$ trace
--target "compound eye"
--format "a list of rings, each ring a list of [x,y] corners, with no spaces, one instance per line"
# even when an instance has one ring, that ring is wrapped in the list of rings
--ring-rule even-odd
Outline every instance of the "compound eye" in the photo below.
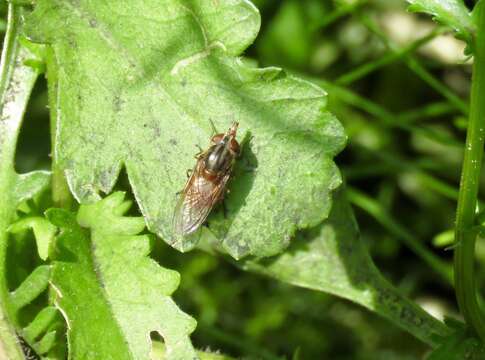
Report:
[[[224,134],[218,134],[214,135],[211,139],[211,142],[216,145],[221,142],[224,136]]]
[[[231,151],[235,152],[234,153],[239,155],[240,153],[240,146],[238,142],[233,138],[232,137],[230,144]]]

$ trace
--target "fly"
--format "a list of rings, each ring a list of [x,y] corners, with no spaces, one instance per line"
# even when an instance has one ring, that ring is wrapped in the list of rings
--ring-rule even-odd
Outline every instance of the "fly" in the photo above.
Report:
[[[240,146],[236,139],[238,123],[234,122],[227,132],[214,135],[211,139],[211,144],[209,148],[196,156],[197,162],[182,192],[181,193],[174,212],[173,223],[174,230],[177,235],[185,236],[193,233],[204,223],[213,207],[217,202],[223,199],[225,189],[232,172],[233,165],[236,158],[240,153]]]

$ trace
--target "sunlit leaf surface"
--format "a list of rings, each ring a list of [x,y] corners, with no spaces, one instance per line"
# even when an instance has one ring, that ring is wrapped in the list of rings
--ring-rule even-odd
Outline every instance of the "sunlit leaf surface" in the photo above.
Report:
[[[167,347],[167,359],[185,360],[197,358],[188,336],[195,329],[195,321],[179,309],[170,297],[179,284],[179,273],[163,268],[147,256],[150,251],[150,238],[146,235],[136,235],[146,227],[142,218],[121,216],[130,206],[129,202],[124,202],[122,193],[118,192],[92,205],[81,205],[77,216],[64,210],[52,209],[48,211],[48,219],[63,230],[58,240],[56,258],[52,272],[52,284],[57,294],[56,304],[61,310],[68,325],[69,356],[75,359],[149,359],[151,348],[150,333],[154,331],[161,334]]]
[[[471,44],[473,34],[475,30],[475,26],[471,15],[462,0],[406,0],[410,3],[409,10],[416,12],[423,12],[431,15],[437,22],[450,27],[456,32],[457,37],[461,38]]]
[[[245,0],[209,1],[204,0],[182,1],[69,1],[39,0],[28,22],[28,34],[33,40],[51,44],[55,54],[47,68],[56,70],[58,82],[48,84],[57,89],[58,127],[56,154],[76,198],[85,203],[99,198],[100,192],[110,192],[121,168],[125,166],[139,205],[150,228],[177,249],[184,251],[194,247],[200,234],[183,238],[173,233],[172,219],[178,193],[186,182],[186,171],[194,166],[197,146],[208,147],[212,121],[219,131],[225,131],[234,120],[240,123],[238,140],[243,143],[243,156],[237,162],[234,179],[229,184],[230,193],[225,197],[226,217],[220,211],[208,218],[210,229],[233,257],[274,255],[286,248],[297,229],[315,226],[327,217],[331,204],[330,192],[342,182],[332,158],[344,147],[345,139],[341,125],[325,108],[325,92],[317,86],[290,76],[276,68],[257,69],[245,66],[237,57],[254,39],[259,29],[260,15],[252,4]]]

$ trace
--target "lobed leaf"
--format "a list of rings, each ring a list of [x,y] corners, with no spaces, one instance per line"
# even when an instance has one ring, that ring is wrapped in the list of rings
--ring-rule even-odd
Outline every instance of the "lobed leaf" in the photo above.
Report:
[[[450,27],[456,32],[456,36],[461,39],[466,41],[470,45],[472,45],[473,35],[475,31],[475,24],[469,11],[462,0],[406,0],[411,4],[408,9],[414,12],[422,12],[431,15],[433,19],[440,23]]]
[[[77,216],[65,210],[51,209],[46,213],[50,221],[63,230],[57,241],[56,256],[52,272],[52,283],[58,295],[56,302],[68,324],[68,339],[70,355],[73,359],[149,359],[151,347],[150,332],[155,331],[162,335],[167,349],[166,359],[186,360],[198,358],[188,336],[195,329],[195,321],[179,309],[169,296],[178,287],[179,277],[177,272],[163,268],[147,257],[150,250],[150,240],[148,235],[137,235],[145,228],[144,219],[120,216],[127,208],[123,193],[117,192],[94,204],[81,206]]]
[[[12,262],[10,250],[16,245],[11,244],[12,237],[7,230],[16,217],[16,212],[19,208],[19,203],[31,199],[48,186],[50,177],[48,172],[38,171],[25,174],[19,174],[15,172],[14,160],[18,136],[29,97],[38,75],[38,70],[24,65],[32,58],[33,54],[20,39],[22,29],[24,12],[22,8],[10,3],[8,7],[8,23],[3,44],[0,68],[0,175],[0,310],[0,359],[23,359],[29,354],[24,354],[19,336],[24,336],[23,327],[28,320],[25,313],[20,314],[25,307],[33,302],[47,289],[49,274],[49,268],[45,266],[40,266],[32,270],[33,264],[29,264],[28,271],[22,275],[23,281],[13,285],[8,281],[12,279],[9,272],[12,268],[9,263],[14,262],[14,272],[21,272],[27,270],[21,266],[23,260],[14,258]],[[49,347],[45,353],[38,351],[39,355],[48,355],[52,359],[61,359],[49,350],[53,347]],[[16,288],[11,292],[11,285]],[[24,338],[30,343],[29,339]]]
[[[59,312],[56,308],[52,306],[48,306],[40,311],[29,325],[24,328],[23,335],[30,343],[32,343],[43,334],[47,332],[49,328],[54,322],[58,320],[59,316]]]
[[[28,276],[17,289],[10,294],[10,301],[13,308],[17,310],[31,303],[35,299],[47,288],[50,275],[50,267],[46,265],[43,265],[38,267],[31,273]]]
[[[26,269],[19,258],[15,260],[15,269],[7,265],[7,271],[17,271],[21,273],[26,270],[30,272],[13,291],[8,292],[7,305],[13,321],[17,329],[17,333],[37,355],[44,359],[60,360],[66,358],[65,339],[65,324],[57,309],[49,305],[47,301],[42,298],[48,289],[51,276],[51,267],[45,264],[39,265],[30,270],[30,266],[34,266],[35,258],[31,258]],[[32,230],[35,240],[38,254],[42,260],[46,260],[49,254],[49,249],[57,232],[57,228],[38,214],[43,212],[42,197],[42,192],[46,190],[50,181],[49,172],[34,172],[17,176],[16,195],[17,212],[20,216],[7,229],[10,241],[8,257],[17,255],[23,255],[23,252],[15,252],[14,248],[21,243],[26,236],[27,230]],[[34,303],[35,312],[26,309]],[[41,304],[45,307],[35,314]],[[27,318],[25,312],[30,313]]]
[[[50,182],[50,172],[44,171],[34,171],[29,173],[23,174],[16,174],[16,182],[13,193],[15,197],[15,203],[17,204],[24,200],[33,198],[34,196],[47,188]]]
[[[12,224],[11,224],[7,230],[11,233],[19,233],[29,229],[33,230],[36,242],[38,252],[39,256],[42,260],[46,260],[48,258],[50,246],[54,239],[57,229],[54,225],[52,225],[49,221],[42,217],[34,216],[36,217],[23,217]]]
[[[208,1],[204,0],[127,1],[39,0],[27,22],[28,34],[33,40],[50,44],[56,56],[49,59],[48,69],[56,69],[56,76],[49,76],[50,87],[57,87],[58,103],[56,155],[75,197],[84,204],[99,198],[100,192],[111,192],[121,167],[125,166],[138,203],[150,229],[176,248],[184,252],[195,246],[200,236],[179,237],[172,230],[172,220],[178,192],[185,184],[187,170],[195,165],[196,146],[208,147],[212,121],[219,131],[225,131],[234,120],[240,123],[238,140],[244,143],[242,158],[238,160],[233,180],[229,184],[230,193],[226,197],[226,218],[220,213],[209,218],[209,228],[233,257],[240,258],[246,255],[267,256],[276,254],[286,248],[297,229],[315,226],[327,217],[331,204],[330,192],[341,183],[339,172],[332,159],[344,146],[345,138],[341,124],[325,109],[326,93],[317,86],[289,75],[276,68],[259,69],[247,67],[236,57],[253,41],[259,29],[260,18],[257,9],[247,0]]]

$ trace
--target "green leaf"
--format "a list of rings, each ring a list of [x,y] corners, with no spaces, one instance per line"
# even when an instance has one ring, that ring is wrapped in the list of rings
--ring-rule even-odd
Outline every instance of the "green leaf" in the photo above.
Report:
[[[56,339],[56,331],[51,331],[53,332],[48,332],[36,345],[37,348],[39,353],[44,354],[48,352],[54,347]]]
[[[166,347],[164,343],[159,341],[153,341],[153,346],[151,356],[151,360],[166,360]],[[199,356],[200,360],[236,360],[233,358],[216,352],[212,352],[208,350],[204,351],[197,351],[197,355]]]
[[[29,275],[16,290],[11,293],[10,299],[12,307],[17,310],[29,304],[41,294],[47,287],[50,276],[50,267],[46,265],[43,265],[38,267],[31,273]]]
[[[32,321],[25,326],[26,319],[20,320],[20,313],[23,308],[32,303],[43,293],[48,289],[51,271],[50,265],[42,265],[35,268],[19,286],[9,294],[8,301],[8,307],[14,323],[17,328],[17,332],[30,346],[39,355],[44,355],[53,360],[58,360],[65,359],[65,351],[62,340],[56,342],[57,338],[57,331],[50,329],[56,325],[62,332],[65,332],[65,324],[59,322],[60,316],[57,310],[49,305],[36,314]]]
[[[450,335],[440,339],[441,345],[426,357],[426,360],[460,360],[464,359],[471,360],[479,360],[485,358],[485,346],[476,338],[470,337],[464,324],[451,319],[446,319],[447,324],[454,328],[455,331]]]
[[[414,12],[422,12],[431,15],[433,19],[440,23],[450,27],[456,32],[456,36],[461,39],[466,41],[470,45],[472,45],[473,35],[476,29],[471,14],[465,5],[462,0],[406,0],[411,4],[408,9]]]
[[[286,248],[296,229],[315,226],[327,217],[331,204],[330,192],[341,183],[339,172],[332,159],[344,146],[345,138],[341,124],[325,109],[326,93],[317,86],[289,75],[277,68],[260,69],[247,67],[236,57],[253,41],[259,29],[260,18],[257,9],[247,0],[205,1],[166,0],[162,5],[156,0],[132,2],[113,0],[100,2],[39,0],[27,24],[30,39],[51,44],[55,54],[46,68],[57,68],[58,83],[48,83],[58,89],[58,126],[56,154],[75,197],[83,203],[98,199],[100,192],[110,193],[123,164],[149,229],[183,252],[196,246],[198,235],[181,239],[173,233],[172,220],[178,192],[185,186],[187,170],[195,165],[196,145],[208,147],[212,121],[219,131],[225,131],[234,120],[241,124],[237,139],[244,142],[242,158],[238,160],[225,202],[226,218],[219,212],[209,218],[210,229],[233,257],[274,255]]]
[[[54,238],[57,231],[57,228],[44,218],[40,217],[24,217],[9,226],[8,231],[12,233],[19,233],[29,229],[33,230],[39,255],[42,260],[47,260],[49,253],[49,248]]]
[[[59,313],[57,309],[52,306],[48,306],[39,312],[34,319],[28,326],[24,328],[23,336],[31,343],[32,343],[39,337],[46,332],[53,323],[59,319]]]
[[[17,334],[43,359],[61,360],[66,358],[65,337],[66,326],[58,310],[52,306],[44,296],[48,289],[51,276],[51,267],[45,264],[36,267],[28,275],[16,288],[8,294],[8,307],[17,330]],[[47,182],[35,180],[36,175],[26,174],[25,178],[31,178],[16,189],[25,189],[29,194],[18,207],[17,211],[22,216],[6,229],[10,235],[12,253],[8,253],[7,256],[23,256],[24,252],[12,250],[18,245],[22,248],[16,241],[21,243],[27,236],[26,232],[31,229],[35,239],[39,256],[43,260],[47,259],[51,245],[54,241],[57,228],[39,214],[45,210],[42,205],[42,200],[49,177],[45,178]],[[25,271],[20,258],[15,264],[15,268],[7,266],[7,270]],[[26,268],[30,270],[31,262],[37,260],[30,257],[30,262]],[[17,195],[22,194],[21,190]],[[38,311],[40,306],[44,306]]]
[[[167,359],[193,359],[197,358],[188,336],[195,329],[195,321],[179,309],[169,296],[179,285],[179,273],[159,266],[147,256],[150,250],[150,239],[148,235],[138,235],[145,227],[143,218],[121,216],[128,208],[122,193],[118,192],[94,204],[81,206],[76,219],[75,214],[59,209],[51,209],[46,213],[50,221],[63,230],[57,241],[56,260],[53,266],[52,283],[58,294],[56,302],[68,322],[68,339],[71,359],[149,359],[151,343],[150,332],[155,331],[161,334],[167,347]]]
[[[48,187],[50,180],[50,173],[46,171],[35,171],[29,173],[17,175],[17,179],[16,184],[13,191],[15,198],[16,204],[27,199],[33,198],[34,196],[42,191]]]
[[[484,6],[484,4],[483,0],[478,0],[473,8],[471,15],[475,24],[479,21],[478,19],[480,7],[483,6]]]
[[[0,204],[0,358],[4,359],[19,360],[25,358],[18,340],[17,335],[20,327],[17,321],[17,307],[20,303],[12,305],[7,280],[7,250],[10,238],[7,229],[14,219],[19,202],[35,193],[43,184],[38,175],[18,175],[15,171],[14,161],[18,135],[26,108],[29,97],[38,75],[37,71],[23,64],[32,54],[18,41],[23,30],[22,21],[24,14],[22,9],[10,4],[8,8],[8,23],[3,43],[0,67]],[[22,293],[17,293],[20,301]]]
[[[434,318],[404,296],[385,279],[373,263],[364,245],[359,238],[359,232],[350,207],[345,196],[342,188],[334,194],[333,206],[328,219],[320,225],[308,230],[298,233],[295,240],[285,253],[275,258],[252,261],[247,261],[244,266],[245,269],[261,273],[287,283],[332,294],[347,299],[363,306],[384,317],[423,341],[431,345],[437,345],[436,336],[445,336],[449,334],[449,330],[445,325]]]

